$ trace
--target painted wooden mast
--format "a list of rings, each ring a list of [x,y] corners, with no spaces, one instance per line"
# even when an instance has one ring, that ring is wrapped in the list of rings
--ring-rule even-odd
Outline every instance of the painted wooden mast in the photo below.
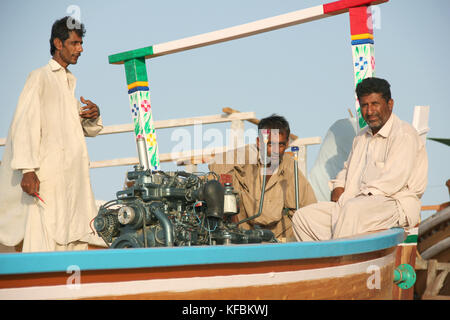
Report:
[[[109,57],[109,64],[124,64],[125,66],[130,104],[135,130],[136,141],[142,142],[143,137],[145,141],[145,147],[148,156],[141,158],[148,158],[148,166],[152,171],[159,170],[159,155],[150,102],[150,97],[145,60],[156,57],[219,43],[250,36],[312,21],[344,13],[350,12],[352,29],[352,41],[356,41],[354,48],[357,52],[354,56],[355,62],[364,65],[366,57],[368,64],[372,64],[373,41],[373,32],[361,28],[363,19],[367,23],[367,6],[386,2],[389,0],[341,0],[264,19],[241,25],[186,38],[111,55]],[[372,43],[360,43],[366,34]],[[137,150],[142,150],[141,143]],[[362,58],[361,62],[356,61]],[[363,73],[358,72],[358,76]],[[365,50],[369,51],[368,55]]]
[[[350,23],[351,39],[353,60],[354,76],[354,81],[355,87],[364,79],[375,75],[374,39],[373,32],[373,24],[371,14],[370,7],[366,6],[361,6],[349,9]],[[362,129],[367,125],[361,114],[359,102],[356,96],[355,106],[359,128]]]
[[[136,58],[124,61],[129,99],[134,126],[134,130],[137,143],[140,162],[141,166],[152,171],[156,171],[160,169],[160,163],[154,123],[151,108],[149,87],[147,78],[146,63],[145,58]],[[147,149],[147,154],[144,153]]]

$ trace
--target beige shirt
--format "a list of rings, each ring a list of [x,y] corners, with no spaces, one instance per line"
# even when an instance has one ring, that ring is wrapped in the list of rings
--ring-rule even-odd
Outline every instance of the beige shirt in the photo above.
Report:
[[[343,170],[339,172],[333,183],[333,188],[344,187],[345,191],[341,196],[338,203],[344,205],[346,201],[359,195],[382,195],[395,199],[400,209],[400,224],[406,222],[410,227],[414,227],[420,220],[420,212],[421,208],[420,199],[424,192],[427,184],[428,159],[425,147],[416,130],[409,124],[399,119],[396,115],[392,115],[378,133],[374,135],[368,127],[355,137],[350,155],[344,165]]]
[[[296,210],[295,195],[294,168],[294,157],[286,152],[280,164],[266,184],[262,214],[258,218],[239,225],[246,229],[253,228],[255,224],[263,228],[271,230],[278,239],[284,238],[291,239],[293,236],[291,217]],[[233,178],[233,189],[239,193],[240,201],[240,211],[238,217],[241,220],[254,215],[258,213],[261,193],[262,181],[262,167],[260,163],[254,159],[251,161],[247,161],[252,158],[250,154],[250,147],[246,147],[246,163],[242,164],[226,164],[210,163],[209,169],[219,174],[231,174]],[[298,170],[299,190],[299,206],[302,207],[316,202],[314,192],[309,183],[300,170]]]
[[[0,168],[0,242],[6,245],[17,245],[24,237],[25,227],[27,216],[43,209],[44,224],[48,232],[57,243],[62,245],[81,239],[90,233],[89,223],[96,214],[96,208],[89,177],[89,159],[85,140],[85,136],[94,136],[103,128],[101,118],[94,120],[80,119],[79,114],[80,103],[75,97],[76,78],[67,70],[51,59],[47,65],[30,73],[20,97],[8,135],[2,162]],[[23,169],[35,171],[40,181],[40,195],[45,204],[23,192],[20,186]]]

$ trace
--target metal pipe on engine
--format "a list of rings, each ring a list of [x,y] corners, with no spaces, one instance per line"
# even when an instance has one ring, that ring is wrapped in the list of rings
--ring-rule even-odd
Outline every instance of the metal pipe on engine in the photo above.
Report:
[[[268,129],[262,129],[261,132],[263,143],[261,150],[263,158],[263,179],[262,183],[261,194],[258,213],[250,217],[244,219],[238,222],[236,225],[238,225],[251,220],[255,219],[261,215],[262,213],[263,206],[266,181],[267,167],[266,169],[267,163],[267,147],[268,143],[269,131]]]
[[[142,137],[140,137],[136,139],[137,148],[140,166],[145,170],[147,170],[150,168],[147,151],[146,147],[146,143],[144,138]]]
[[[299,147],[297,146],[293,146],[292,145],[291,150],[294,154],[294,171],[295,181],[294,179],[295,185],[295,198],[296,210],[300,209],[299,208],[299,198],[298,194],[299,190],[298,181],[298,157]]]
[[[160,223],[164,231],[165,235],[165,245],[170,247],[174,245],[174,229],[172,224],[162,209],[163,205],[163,204],[159,202],[155,202],[150,205],[150,209],[152,213],[156,216]]]

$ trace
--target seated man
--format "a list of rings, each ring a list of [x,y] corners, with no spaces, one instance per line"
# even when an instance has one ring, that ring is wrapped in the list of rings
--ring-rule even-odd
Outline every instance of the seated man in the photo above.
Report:
[[[284,153],[288,145],[290,130],[289,125],[284,117],[273,115],[267,118],[262,119],[258,125],[260,136],[256,138],[257,143],[255,155],[252,159],[252,151],[255,146],[248,146],[243,149],[233,151],[234,160],[229,163],[225,163],[224,159],[219,160],[216,156],[215,162],[209,164],[209,169],[219,174],[232,174],[234,190],[238,192],[240,197],[240,204],[239,221],[248,218],[257,214],[259,210],[264,171],[266,172],[266,184],[261,215],[256,218],[240,224],[242,228],[247,229],[258,227],[271,230],[279,240],[294,241],[291,218],[296,209],[295,195],[294,162],[293,156]],[[302,173],[298,169],[299,191],[299,206],[302,207],[316,202],[314,191]],[[247,160],[237,161],[236,154],[243,150]],[[262,137],[261,133],[263,129],[269,129],[266,138]],[[265,149],[267,143],[267,157],[262,156],[260,151]],[[262,163],[266,163],[266,170],[264,170]],[[259,158],[256,154],[260,154]]]
[[[411,228],[417,225],[420,219],[420,199],[426,189],[428,162],[425,147],[415,129],[392,113],[394,102],[391,98],[390,85],[386,80],[375,78],[367,78],[357,85],[356,90],[360,105],[362,115],[368,126],[355,137],[350,155],[334,181],[331,202],[321,202],[298,210],[293,217],[294,232],[298,241],[313,241],[347,237],[359,234],[395,227]]]

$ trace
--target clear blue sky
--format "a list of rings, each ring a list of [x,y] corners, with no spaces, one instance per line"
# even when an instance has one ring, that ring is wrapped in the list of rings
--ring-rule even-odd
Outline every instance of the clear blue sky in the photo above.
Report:
[[[147,61],[153,115],[156,120],[160,120],[219,114],[224,106],[244,111],[254,111],[259,119],[275,112],[287,117],[294,133],[301,137],[324,136],[329,126],[338,119],[348,117],[348,107],[354,112],[353,74],[348,13],[338,16],[230,42],[157,58]],[[74,13],[68,10],[72,4],[78,6],[87,31],[84,41],[84,52],[76,65],[69,68],[78,79],[76,94],[92,100],[100,106],[105,125],[131,123],[131,118],[123,66],[108,65],[108,55],[208,32],[322,4],[327,1],[317,0],[293,1],[254,0],[128,1],[23,1],[1,0],[0,5],[0,36],[2,43],[0,53],[0,93],[2,100],[0,107],[0,137],[6,137],[19,95],[29,72],[46,64],[50,58],[49,43],[51,25],[57,18]],[[450,71],[450,43],[448,39],[450,28],[450,0],[392,0],[379,7],[379,19],[374,33],[375,41],[376,75],[387,79],[391,84],[395,101],[394,112],[402,119],[411,123],[414,105],[431,105],[429,137],[450,137],[450,95],[448,75]],[[422,202],[427,205],[450,201],[444,182],[450,178],[450,147],[428,140],[427,145],[430,165],[428,187]],[[136,156],[136,147],[132,133],[87,139],[91,161]],[[110,200],[123,185],[125,174],[129,167],[91,169],[92,186],[97,199]],[[170,152],[176,142],[170,137],[173,130],[165,129],[157,132],[159,146],[162,153]],[[312,166],[319,150],[318,146],[309,148],[308,169]],[[162,170],[174,170],[175,165],[163,164]],[[217,126],[223,130],[228,126]],[[0,146],[0,157],[4,150]]]

